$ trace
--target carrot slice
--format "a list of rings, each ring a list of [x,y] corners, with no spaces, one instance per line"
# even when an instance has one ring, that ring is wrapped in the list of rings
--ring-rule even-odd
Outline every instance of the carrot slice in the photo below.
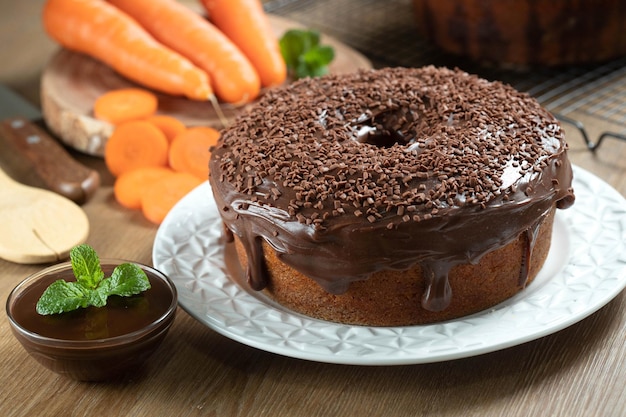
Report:
[[[202,180],[206,180],[208,176],[208,166],[210,155],[210,148],[216,144],[220,136],[220,132],[211,127],[197,126],[188,129],[176,137],[172,143],[169,150],[169,166],[176,171],[183,172],[187,172],[194,175]]]
[[[142,212],[147,219],[153,223],[160,224],[164,219],[167,214],[175,205],[178,201],[192,190],[203,182],[203,181],[191,174],[178,172],[173,172],[147,186],[141,197],[141,202]]]
[[[95,118],[117,125],[127,121],[134,120],[147,117],[155,113],[158,106],[158,100],[155,94],[146,90],[135,88],[125,88],[109,91],[98,97],[95,102],[93,110]]]
[[[104,153],[105,164],[111,173],[116,177],[125,172],[133,170],[138,168],[150,166],[166,166],[168,159],[168,142],[164,134],[154,125],[148,122],[141,120],[127,122],[116,127],[106,143]]]
[[[170,144],[176,136],[186,130],[186,127],[184,123],[178,119],[172,116],[166,115],[153,115],[144,119],[151,123],[152,123],[160,129],[165,135]]]
[[[148,186],[174,172],[170,168],[162,167],[144,167],[123,173],[115,179],[114,188],[114,195],[118,203],[123,206],[130,209],[141,209],[141,197]]]

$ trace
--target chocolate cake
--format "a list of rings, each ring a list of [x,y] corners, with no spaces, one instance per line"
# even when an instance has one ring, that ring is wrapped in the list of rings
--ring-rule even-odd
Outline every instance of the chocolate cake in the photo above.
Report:
[[[479,62],[521,68],[532,66],[560,66],[585,64],[605,61],[626,55],[626,3],[619,0],[413,0],[418,32],[445,51],[469,57]]]
[[[251,289],[265,292],[282,305],[308,316],[344,323],[381,326],[429,323],[466,315],[493,306],[523,289],[538,273],[549,251],[554,210],[573,204],[572,173],[561,128],[555,118],[530,97],[500,82],[491,82],[458,70],[428,67],[418,69],[390,68],[301,80],[281,89],[270,90],[254,107],[223,132],[210,160],[210,184],[229,237],[233,237]]]

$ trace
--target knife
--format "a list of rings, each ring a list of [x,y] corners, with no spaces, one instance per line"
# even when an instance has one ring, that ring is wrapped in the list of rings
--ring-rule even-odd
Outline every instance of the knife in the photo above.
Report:
[[[30,185],[46,188],[70,199],[78,204],[82,204],[89,200],[100,184],[100,177],[97,171],[88,168],[73,158],[71,154],[54,138],[47,131],[41,112],[35,107],[5,86],[0,85],[0,157],[7,171]]]

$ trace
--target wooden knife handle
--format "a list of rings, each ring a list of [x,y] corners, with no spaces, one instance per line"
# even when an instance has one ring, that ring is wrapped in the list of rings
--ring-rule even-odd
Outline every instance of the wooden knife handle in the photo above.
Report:
[[[0,133],[5,141],[10,143],[12,149],[17,153],[16,158],[27,159],[45,186],[49,189],[70,199],[78,204],[83,204],[93,195],[100,184],[100,176],[96,171],[88,168],[74,159],[62,145],[37,125],[26,119],[18,117],[14,117],[0,122]]]

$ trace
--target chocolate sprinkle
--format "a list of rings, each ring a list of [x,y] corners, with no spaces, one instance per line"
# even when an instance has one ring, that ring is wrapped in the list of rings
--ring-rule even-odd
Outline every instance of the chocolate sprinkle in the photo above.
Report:
[[[348,213],[360,217],[365,210],[369,222],[379,221],[391,214],[402,217],[404,207],[414,207],[421,212],[428,210],[433,215],[451,208],[474,206],[478,209],[516,192],[514,185],[502,188],[505,171],[515,168],[517,178],[543,169],[543,160],[555,152],[544,144],[562,137],[560,126],[535,100],[499,82],[490,82],[460,71],[428,67],[423,69],[392,68],[297,82],[285,90],[270,90],[255,108],[223,133],[220,163],[221,181],[233,183],[237,192],[257,196],[262,204],[273,205],[287,188],[296,192],[289,211],[301,221],[326,213],[333,217]]]

